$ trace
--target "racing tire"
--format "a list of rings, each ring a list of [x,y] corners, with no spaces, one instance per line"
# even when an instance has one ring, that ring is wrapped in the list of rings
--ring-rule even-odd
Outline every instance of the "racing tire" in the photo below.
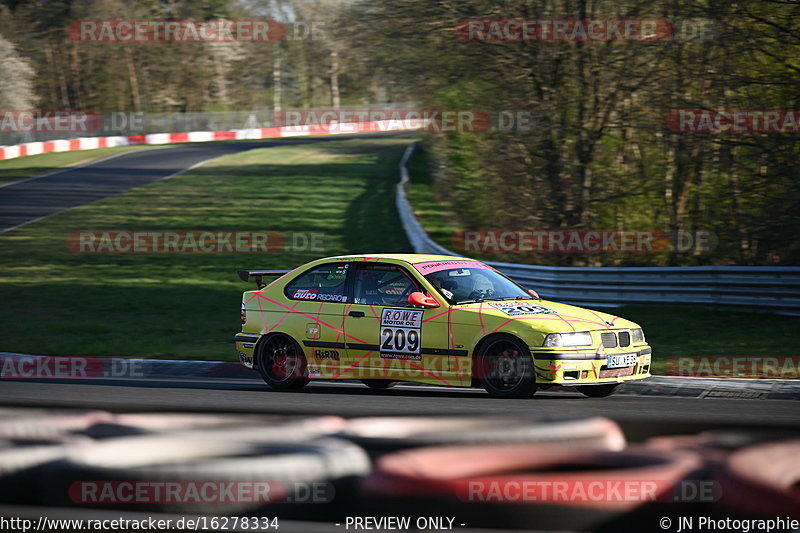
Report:
[[[278,390],[295,390],[304,388],[309,382],[306,358],[299,344],[292,338],[281,334],[277,334],[269,337],[258,345],[258,370],[265,382],[272,388]]]
[[[398,384],[396,382],[387,380],[371,379],[365,379],[360,381],[368,387],[372,389],[388,389],[393,387]]]
[[[536,378],[532,356],[527,346],[515,337],[508,335],[497,335],[488,339],[481,347],[476,357],[475,369],[477,373],[475,377],[490,395],[497,398],[531,398],[537,390]]]
[[[60,506],[71,505],[164,512],[206,513],[212,508],[218,513],[278,512],[305,517],[334,510],[326,507],[347,504],[357,479],[369,473],[371,466],[366,453],[356,445],[342,440],[325,438],[311,440],[287,438],[277,429],[271,437],[241,441],[207,438],[201,434],[141,436],[105,440],[83,448],[73,448],[61,459],[46,465],[44,471],[47,481],[43,497],[47,505]],[[174,483],[199,490],[181,497],[169,497],[165,492],[140,495],[122,487],[123,483],[152,485],[160,482]],[[261,492],[269,498],[257,498],[255,493],[240,499],[235,488],[227,496],[212,489],[207,494],[202,487],[208,484],[226,485],[232,483],[266,485],[270,488]],[[319,486],[322,498],[309,502],[301,499],[310,486]]]
[[[553,443],[450,446],[419,448],[386,455],[377,460],[373,473],[361,482],[362,494],[372,499],[373,512],[389,514],[410,508],[421,515],[435,514],[435,509],[447,508],[449,512],[479,528],[494,528],[498,522],[509,528],[527,529],[534,523],[537,530],[608,531],[638,531],[644,516],[649,521],[665,512],[664,505],[676,506],[670,500],[677,487],[687,480],[693,479],[703,466],[702,460],[692,453],[672,453],[633,447],[617,452]],[[593,485],[609,488],[608,497],[574,498],[568,493],[538,490],[531,498],[523,497],[523,487],[548,486],[587,487]],[[614,497],[613,486],[620,483],[648,487],[649,496],[638,498]]]
[[[608,397],[620,391],[624,385],[620,383],[614,384],[595,385],[577,386],[576,389],[585,396],[593,398],[603,398]]]
[[[800,470],[797,459],[800,449],[800,440],[786,440],[745,447],[732,453],[717,474],[722,496],[719,503],[726,509],[748,517],[773,518],[777,516],[796,518],[800,518],[800,493],[797,489],[800,484]]]
[[[334,436],[354,442],[374,456],[406,449],[442,445],[459,445],[525,443],[551,443],[612,451],[622,450],[626,445],[626,439],[619,425],[610,419],[599,417],[576,420],[529,420],[499,416],[463,417],[366,417],[347,420],[342,430]]]

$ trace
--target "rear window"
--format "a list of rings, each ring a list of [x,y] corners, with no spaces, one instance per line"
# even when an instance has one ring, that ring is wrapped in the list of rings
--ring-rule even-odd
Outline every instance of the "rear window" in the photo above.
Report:
[[[344,303],[348,300],[344,290],[347,276],[351,263],[328,263],[314,268],[302,274],[290,282],[285,289],[285,294],[289,299],[326,302],[339,302]]]

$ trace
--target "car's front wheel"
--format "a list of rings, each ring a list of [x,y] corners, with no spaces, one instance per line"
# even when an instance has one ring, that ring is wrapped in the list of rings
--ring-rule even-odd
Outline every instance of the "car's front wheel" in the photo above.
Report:
[[[292,338],[282,335],[273,335],[259,345],[258,358],[258,369],[265,382],[275,389],[283,390],[300,389],[309,383],[306,359],[300,346]]]
[[[577,386],[576,389],[587,397],[600,398],[611,396],[620,390],[623,384],[619,383],[614,384],[594,385],[581,386]]]
[[[537,387],[532,357],[528,348],[520,341],[514,337],[507,335],[499,335],[490,339],[482,345],[476,357],[476,377],[491,396],[502,398],[530,398],[536,392]]]

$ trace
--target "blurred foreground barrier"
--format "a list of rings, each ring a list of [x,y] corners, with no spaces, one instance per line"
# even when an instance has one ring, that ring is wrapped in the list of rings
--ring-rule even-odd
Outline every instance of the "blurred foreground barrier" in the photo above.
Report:
[[[647,440],[646,445],[649,448],[671,451],[690,451],[701,455],[710,465],[719,466],[727,459],[730,454],[745,447],[784,439],[800,437],[800,429],[795,431],[758,428],[751,429],[733,429],[704,431],[700,433],[691,435],[670,435],[653,437]]]
[[[746,447],[730,455],[719,475],[719,480],[722,491],[721,504],[732,511],[747,515],[772,519],[790,517],[800,519],[800,440],[788,440]]]
[[[562,267],[527,265],[497,262],[487,262],[527,288],[533,288],[545,299],[576,303],[597,304],[666,303],[734,306],[800,313],[800,267],[741,267],[735,266],[683,267]],[[461,256],[435,242],[427,234],[417,219],[405,193],[405,185],[409,180],[408,163],[414,148],[413,144],[407,150],[401,162],[401,180],[397,186],[396,205],[407,236],[415,252]]]
[[[535,526],[536,530],[556,530],[599,531],[606,527],[616,532],[627,520],[634,521],[663,512],[663,505],[671,505],[670,511],[679,511],[671,502],[681,482],[695,479],[704,468],[700,457],[691,453],[673,453],[637,448],[616,452],[597,446],[573,446],[561,443],[537,443],[417,448],[384,456],[378,460],[374,471],[361,485],[363,498],[371,499],[376,512],[390,514],[413,508],[416,515],[434,514],[445,508],[465,522],[478,527],[526,528]]]
[[[347,510],[352,503],[356,477],[366,475],[370,469],[369,460],[363,450],[349,442],[333,439],[300,440],[282,436],[281,427],[276,427],[271,438],[261,437],[242,441],[209,438],[208,434],[180,434],[132,437],[106,440],[89,446],[70,449],[63,459],[50,463],[45,469],[45,503],[52,505],[78,505],[104,508],[218,514],[257,513],[261,515],[288,517],[292,515],[325,519]]]
[[[609,450],[621,450],[626,444],[624,434],[614,421],[604,418],[569,421],[537,421],[500,417],[367,417],[350,420],[337,436],[353,441],[368,450],[373,455],[407,448],[447,444],[525,443],[545,442],[589,446]]]

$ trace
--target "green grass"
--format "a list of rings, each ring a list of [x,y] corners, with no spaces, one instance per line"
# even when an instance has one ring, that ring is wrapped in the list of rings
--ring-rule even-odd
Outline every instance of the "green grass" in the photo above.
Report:
[[[791,336],[798,323],[797,317],[722,309],[702,306],[657,306],[631,305],[605,311],[618,315],[642,325],[648,342],[652,346],[654,354],[653,372],[664,373],[667,360],[677,356],[798,356],[797,349]]]
[[[0,183],[18,180],[46,173],[58,168],[74,166],[116,154],[136,150],[153,149],[153,146],[137,145],[81,151],[52,153],[21,157],[0,161]]]
[[[347,253],[410,252],[393,203],[399,160],[410,139],[394,137],[259,149],[220,158],[176,178],[152,184],[58,215],[0,236],[0,351],[42,354],[150,357],[220,360],[235,360],[231,338],[240,329],[239,314],[241,292],[253,288],[236,278],[237,267],[289,269],[319,257]],[[269,254],[74,254],[67,249],[67,237],[77,230],[260,230],[325,233],[324,252],[298,250]]]
[[[452,241],[453,235],[460,229],[452,215],[453,208],[436,194],[432,178],[428,169],[430,164],[428,153],[418,146],[408,165],[410,180],[407,186],[407,196],[416,216],[433,240],[449,249],[453,250]]]
[[[631,305],[618,308],[600,309],[636,322],[643,326],[648,342],[653,348],[653,372],[663,374],[669,358],[677,356],[798,356],[793,339],[794,331],[800,323],[798,318],[767,313],[742,311],[699,306]],[[408,198],[419,220],[434,240],[444,246],[452,249],[452,235],[460,229],[452,207],[436,194],[427,153],[418,149],[409,163],[410,179]]]

